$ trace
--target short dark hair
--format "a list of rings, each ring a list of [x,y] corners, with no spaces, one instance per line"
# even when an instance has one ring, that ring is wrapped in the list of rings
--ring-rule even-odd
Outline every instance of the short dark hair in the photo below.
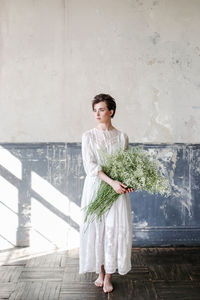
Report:
[[[97,95],[96,95],[92,101],[92,108],[94,111],[94,105],[100,102],[102,102],[102,101],[106,103],[108,110],[113,110],[113,113],[111,117],[112,118],[114,117],[116,109],[116,104],[115,99],[108,94],[104,94],[102,93]]]

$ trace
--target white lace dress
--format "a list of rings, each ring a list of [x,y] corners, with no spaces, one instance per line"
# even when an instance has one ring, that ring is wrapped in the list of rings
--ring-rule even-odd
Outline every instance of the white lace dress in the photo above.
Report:
[[[85,230],[88,224],[84,223],[85,211],[81,209],[80,231],[80,241],[79,264],[79,274],[89,272],[93,272],[100,273],[102,263],[104,266],[106,273],[115,273],[116,271],[120,274],[123,275],[131,270],[132,227],[132,217],[129,192],[125,194],[121,194],[112,206],[108,214],[103,216],[100,221],[95,221],[89,225],[86,231]],[[100,184],[101,180],[97,175],[98,171],[101,170],[102,160],[100,153],[101,149],[110,153],[122,146],[124,149],[128,148],[128,135],[115,128],[111,130],[102,130],[95,128],[83,132],[82,139],[82,152],[83,164],[86,174],[82,195],[81,204],[81,208],[83,208],[95,199],[98,188]]]

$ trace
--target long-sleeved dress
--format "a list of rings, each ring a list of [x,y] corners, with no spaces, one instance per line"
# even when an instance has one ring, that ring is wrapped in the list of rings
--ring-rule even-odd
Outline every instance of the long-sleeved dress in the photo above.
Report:
[[[87,224],[84,222],[85,210],[81,209],[80,231],[79,271],[79,274],[89,272],[93,272],[100,273],[102,263],[104,266],[106,273],[113,273],[117,272],[122,275],[128,273],[131,269],[132,228],[132,218],[129,192],[125,194],[120,194],[118,198],[112,206],[108,214],[104,214],[101,220],[90,223],[86,231]],[[106,151],[111,153],[120,147],[124,149],[128,149],[128,138],[127,134],[120,131],[115,128],[111,130],[104,130],[93,128],[83,133],[82,138],[82,152],[83,164],[86,175],[83,188],[81,203],[81,208],[85,207],[87,205],[92,201],[94,201],[101,181],[97,174],[103,164],[102,151]]]

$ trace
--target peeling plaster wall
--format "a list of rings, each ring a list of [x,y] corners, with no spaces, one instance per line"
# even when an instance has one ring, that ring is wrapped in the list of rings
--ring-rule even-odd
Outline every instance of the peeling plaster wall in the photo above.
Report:
[[[49,247],[59,247],[63,246],[69,249],[79,247],[79,218],[82,191],[85,175],[82,162],[80,143],[54,143],[26,144],[0,144],[0,157],[0,249],[9,248],[14,245],[23,246],[46,243]],[[200,144],[165,144],[161,145],[147,144],[142,146],[151,153],[156,155],[166,168],[172,185],[172,192],[170,197],[166,198],[159,195],[151,195],[145,192],[134,192],[130,194],[133,218],[133,246],[172,245],[200,245],[200,185]],[[130,146],[140,145],[131,143]]]
[[[128,134],[131,142],[152,143],[199,143],[200,121],[200,82],[199,78],[200,68],[200,44],[199,39],[200,17],[200,0],[111,0],[107,1],[87,0],[83,1],[77,0],[20,0],[0,0],[0,116],[0,142],[80,142],[82,131],[95,126],[90,104],[94,95],[101,92],[110,93],[115,97],[118,105],[114,125]]]

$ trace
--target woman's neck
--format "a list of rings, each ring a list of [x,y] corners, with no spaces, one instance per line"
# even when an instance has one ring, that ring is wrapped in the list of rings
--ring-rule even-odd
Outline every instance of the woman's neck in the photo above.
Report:
[[[113,125],[110,123],[101,123],[103,124],[99,124],[95,127],[98,129],[103,130],[109,130],[114,129]]]

